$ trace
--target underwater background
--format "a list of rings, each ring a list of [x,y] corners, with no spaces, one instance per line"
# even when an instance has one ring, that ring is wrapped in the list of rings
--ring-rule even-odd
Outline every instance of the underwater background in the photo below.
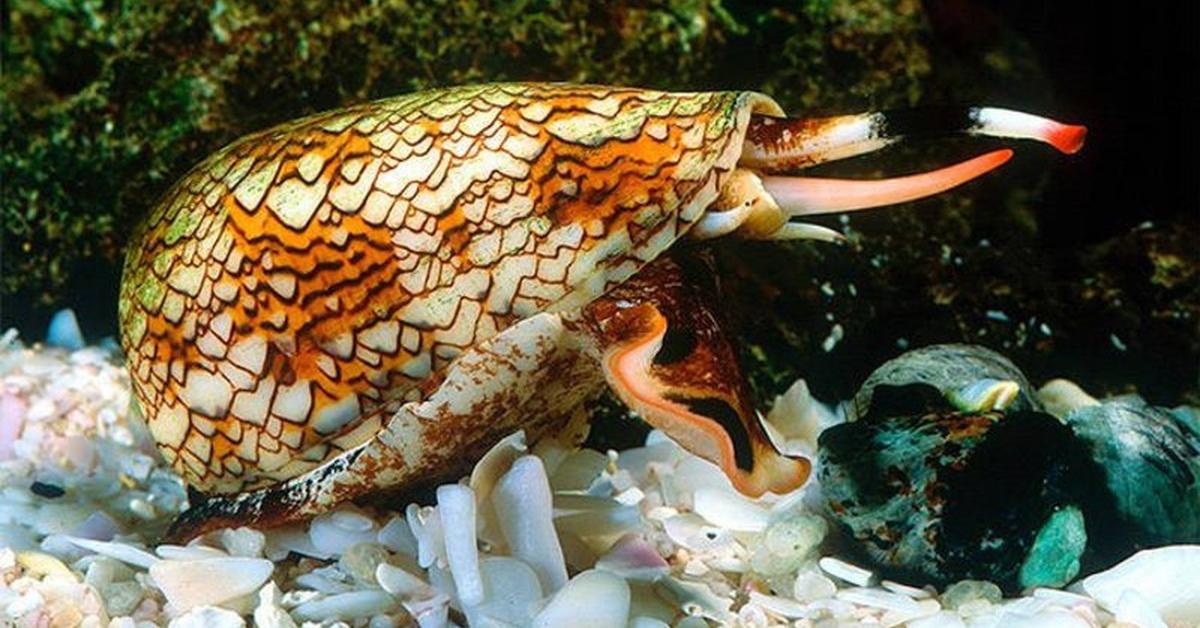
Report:
[[[755,89],[774,96],[792,115],[832,114],[925,104],[985,104],[1018,108],[1089,126],[1088,146],[1075,158],[1061,159],[1042,146],[1020,150],[1010,166],[964,189],[894,210],[862,213],[841,221],[851,246],[718,242],[712,247],[761,397],[768,400],[801,375],[820,399],[847,398],[873,367],[909,348],[937,342],[971,342],[992,347],[1016,361],[1035,380],[1066,376],[1100,394],[1136,390],[1152,402],[1172,405],[1200,400],[1200,180],[1197,176],[1197,6],[1192,3],[1111,4],[985,0],[810,0],[783,2],[683,0],[609,2],[355,1],[236,2],[60,0],[3,2],[3,75],[0,79],[0,218],[2,226],[0,328],[17,327],[25,338],[40,338],[53,310],[74,307],[90,339],[115,334],[119,265],[126,237],[163,191],[205,155],[239,136],[307,113],[435,86],[499,80],[556,80],[636,85],[673,90]],[[976,153],[987,139],[924,142],[817,170],[857,176],[916,171]]]

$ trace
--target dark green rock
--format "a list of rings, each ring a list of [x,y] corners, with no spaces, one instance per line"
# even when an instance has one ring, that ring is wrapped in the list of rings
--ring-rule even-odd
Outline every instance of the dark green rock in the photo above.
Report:
[[[1128,551],[1128,547],[1151,547],[1164,544],[1200,542],[1200,425],[1185,411],[1171,411],[1143,403],[1139,399],[1105,401],[1100,405],[1078,408],[1067,415],[1065,421],[1089,447],[1091,455],[1103,470],[1107,484],[1115,498],[1118,514],[1126,529],[1114,550],[1117,555]]]
[[[857,550],[884,572],[938,585],[965,579],[991,580],[1012,591],[1022,586],[1022,567],[1033,558],[1032,579],[1046,579],[1069,571],[1057,557],[1047,556],[1038,536],[1064,537],[1053,517],[1068,507],[1099,517],[1106,511],[1104,490],[1085,449],[1066,426],[1047,414],[1032,412],[972,414],[949,413],[891,417],[842,424],[826,430],[819,438],[819,475],[829,512]],[[1069,550],[1076,561],[1082,552]]]

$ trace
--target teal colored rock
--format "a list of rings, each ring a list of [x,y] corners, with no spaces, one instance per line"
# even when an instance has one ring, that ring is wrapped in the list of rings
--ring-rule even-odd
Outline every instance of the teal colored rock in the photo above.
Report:
[[[1021,589],[1024,569],[1030,569],[1034,578],[1061,578],[1083,552],[1073,546],[1064,549],[1065,563],[1046,544],[1067,538],[1072,522],[1056,512],[1107,512],[1105,487],[1086,449],[1060,421],[1044,413],[946,413],[877,418],[832,426],[819,437],[817,468],[828,511],[856,551],[888,576],[941,586],[965,579],[989,580],[1012,592]]]
[[[1019,572],[1019,585],[1024,589],[1035,587],[1064,587],[1080,573],[1081,559],[1085,552],[1088,540],[1085,518],[1079,507],[1069,506],[1052,514],[1036,535],[1034,542]]]
[[[1011,592],[1039,586],[1062,587],[1080,575],[1110,566],[1145,547],[1200,542],[1200,412],[1186,406],[1172,410],[1151,406],[1135,395],[1071,409],[1061,420],[1044,412],[1025,376],[1008,360],[988,349],[967,345],[935,345],[903,354],[879,367],[860,388],[848,412],[851,421],[826,429],[818,438],[818,473],[829,514],[858,556],[889,576],[939,586],[962,580],[991,581]]]
[[[1115,498],[1117,511],[1124,529],[1118,532],[1137,548],[1169,544],[1200,542],[1200,425],[1190,413],[1147,405],[1139,399],[1124,398],[1074,410],[1065,417],[1066,422],[1087,445],[1093,458],[1102,469],[1108,486]],[[1119,546],[1110,551],[1121,554],[1126,550]]]
[[[53,316],[47,330],[46,339],[46,344],[53,347],[57,347],[73,351],[81,349],[85,346],[84,338],[74,311],[70,309],[61,309]]]

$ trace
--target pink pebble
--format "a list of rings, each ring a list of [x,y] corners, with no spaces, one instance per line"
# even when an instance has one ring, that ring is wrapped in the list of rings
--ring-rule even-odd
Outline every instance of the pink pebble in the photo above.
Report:
[[[0,398],[0,460],[8,460],[14,457],[13,444],[20,435],[25,418],[27,407],[25,401],[20,397],[12,393],[4,393]]]

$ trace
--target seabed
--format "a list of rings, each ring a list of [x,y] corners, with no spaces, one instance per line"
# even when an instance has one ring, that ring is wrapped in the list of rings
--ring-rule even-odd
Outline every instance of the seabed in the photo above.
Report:
[[[86,346],[68,320],[50,339],[59,346],[24,345],[11,330],[0,341],[0,622],[17,626],[371,626],[668,626],[907,626],[912,628],[1200,626],[1200,546],[1177,545],[1142,551],[1108,571],[1083,578],[1065,589],[1036,588],[1008,598],[991,582],[966,580],[941,589],[891,581],[839,557],[836,533],[821,513],[820,487],[814,480],[794,493],[750,500],[737,493],[718,469],[653,431],[643,447],[608,453],[568,446],[552,436],[530,444],[520,432],[507,437],[478,464],[469,479],[437,489],[436,505],[396,504],[395,508],[344,506],[309,522],[268,530],[241,528],[208,533],[185,546],[157,544],[158,538],[187,502],[183,483],[162,463],[130,402],[129,378],[112,346]],[[813,451],[818,430],[837,418],[800,384],[778,399],[768,420],[777,425],[803,426],[788,446]]]

